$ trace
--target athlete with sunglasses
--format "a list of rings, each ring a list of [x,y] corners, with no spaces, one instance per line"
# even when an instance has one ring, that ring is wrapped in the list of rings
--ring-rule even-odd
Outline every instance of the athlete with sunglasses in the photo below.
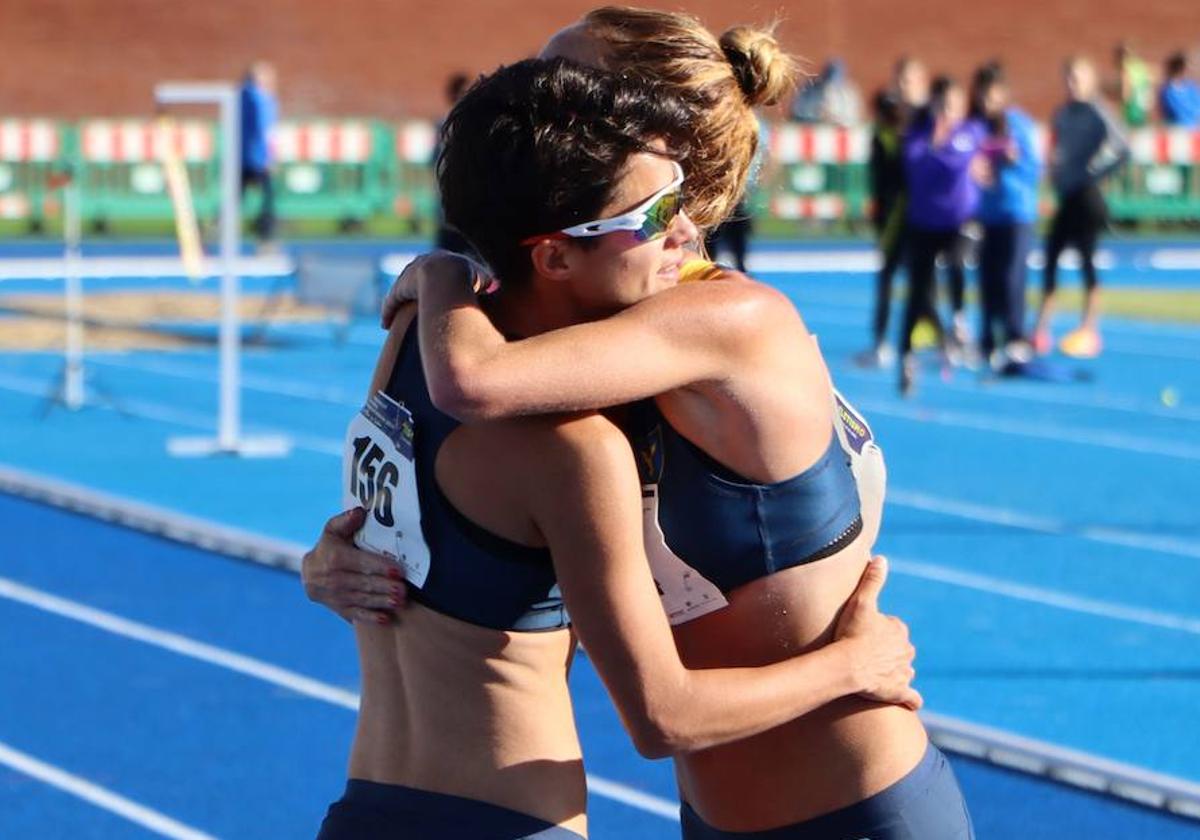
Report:
[[[917,707],[921,699],[910,687],[912,649],[901,621],[881,615],[875,605],[884,570],[872,567],[828,646],[758,667],[683,668],[643,548],[636,465],[626,437],[598,414],[522,419],[463,426],[435,408],[424,377],[415,314],[410,306],[396,318],[376,369],[367,403],[348,428],[343,486],[364,513],[355,523],[361,545],[394,557],[408,582],[410,603],[395,623],[355,625],[362,670],[362,699],[345,795],[330,807],[321,840],[388,838],[569,838],[586,832],[584,773],[565,680],[577,638],[583,642],[639,749],[651,756],[704,748],[765,731],[849,693]],[[675,284],[685,242],[697,234],[680,206],[681,169],[666,150],[684,146],[687,111],[677,99],[627,79],[560,61],[528,61],[499,70],[465,95],[446,120],[438,176],[447,218],[472,236],[504,284],[486,303],[488,315],[510,335],[527,335],[600,317]],[[598,114],[586,121],[560,118],[567,112]]]
[[[439,256],[416,262],[397,285],[418,288],[422,353],[431,393],[441,409],[465,421],[634,403],[624,424],[640,460],[648,554],[685,666],[711,668],[768,663],[830,642],[838,614],[855,589],[879,529],[883,491],[883,464],[866,422],[834,392],[818,348],[790,301],[774,290],[694,257],[682,267],[681,279],[708,279],[667,289],[606,318],[516,340],[496,329],[473,291],[481,280],[456,257]],[[763,837],[780,838],[870,837],[876,840],[946,840],[973,836],[969,816],[952,771],[911,709],[847,696],[767,733],[676,757],[685,838]],[[627,214],[522,239],[535,250],[559,239],[628,230],[642,243],[670,235],[677,203],[670,190]],[[453,222],[471,239],[487,237],[476,207]]]
[[[777,663],[798,652],[818,650],[835,635],[836,620],[860,602],[855,586],[879,526],[883,486],[882,465],[865,422],[833,394],[817,345],[788,301],[777,292],[695,258],[680,266],[680,280],[706,279],[637,299],[655,283],[644,283],[589,309],[612,316],[508,342],[486,317],[498,303],[472,295],[481,278],[458,261],[432,257],[415,262],[399,285],[420,286],[423,363],[434,402],[453,415],[478,420],[638,401],[625,418],[642,474],[645,543],[684,664],[703,669]],[[953,774],[910,710],[848,697],[754,738],[677,756],[685,837],[870,837],[880,840],[966,838],[972,830]],[[777,70],[778,47],[763,34],[729,33],[720,42],[668,13],[602,9],[554,38],[546,50],[623,70],[630,62],[653,77],[668,79],[693,107],[686,205],[710,225],[737,203],[754,147],[725,143],[742,128],[744,138],[758,135],[751,108]],[[482,193],[459,203],[452,221],[480,245],[489,264],[502,279],[515,260],[537,261],[566,240],[619,261],[614,241],[670,242],[671,201],[633,215],[642,199],[594,221],[532,226],[513,239],[527,249],[514,256],[486,243],[509,213],[504,196],[527,188],[518,181],[501,190],[488,176],[504,170],[493,160],[476,168]],[[318,598],[360,618],[378,604],[324,578],[324,570],[360,564],[368,570],[383,568],[367,554],[346,551],[332,531],[305,562]],[[590,267],[597,286],[612,289],[600,260]],[[585,297],[595,291],[580,274],[576,290]],[[610,235],[573,239],[590,227]],[[727,61],[724,77],[709,68]],[[706,48],[712,63],[696,62]]]

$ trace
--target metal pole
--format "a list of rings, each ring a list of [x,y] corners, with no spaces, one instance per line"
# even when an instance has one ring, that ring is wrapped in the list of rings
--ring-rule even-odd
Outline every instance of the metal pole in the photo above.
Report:
[[[223,453],[260,457],[276,457],[286,455],[290,450],[290,440],[281,436],[262,436],[250,439],[242,437],[240,424],[240,316],[238,311],[239,285],[238,267],[240,248],[240,94],[237,87],[228,83],[162,83],[155,88],[155,99],[162,104],[219,105],[222,152],[221,170],[220,269],[221,311],[219,333],[220,374],[219,379],[218,433],[216,438],[176,438],[168,441],[168,450],[176,455],[187,456]]]
[[[82,281],[79,265],[81,226],[78,187],[72,177],[63,186],[65,305],[66,317],[64,385],[63,398],[67,407],[73,411],[81,408],[84,401]]]
[[[220,377],[218,444],[222,451],[237,452],[240,439],[240,321],[237,309],[239,297],[239,278],[235,267],[240,249],[240,97],[236,88],[226,87],[221,98],[220,109],[222,145],[221,180],[222,187],[220,252],[221,274],[221,313],[219,337]]]

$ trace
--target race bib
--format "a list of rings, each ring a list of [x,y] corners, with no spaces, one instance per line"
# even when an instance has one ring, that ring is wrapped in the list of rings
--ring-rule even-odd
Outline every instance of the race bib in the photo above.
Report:
[[[719,588],[682,560],[667,545],[658,518],[659,503],[657,484],[645,484],[643,488],[643,534],[646,553],[663,607],[672,625],[684,623],[724,607],[729,604]]]
[[[875,441],[872,431],[863,417],[835,388],[831,390],[836,433],[843,451],[847,453],[859,495],[864,534],[869,548],[873,546],[881,527],[883,503],[886,487],[886,468],[882,451]]]
[[[411,413],[402,405],[381,392],[376,392],[350,423],[346,436],[343,470],[343,508],[361,505],[367,512],[365,523],[355,536],[355,544],[363,549],[391,557],[400,564],[407,580],[417,587],[424,585],[430,570],[430,552],[422,536],[413,448],[414,426]]]

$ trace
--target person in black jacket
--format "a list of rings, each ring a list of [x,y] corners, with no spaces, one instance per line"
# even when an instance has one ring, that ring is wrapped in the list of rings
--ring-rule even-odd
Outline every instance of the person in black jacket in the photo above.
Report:
[[[906,201],[904,168],[902,154],[902,140],[906,122],[906,108],[897,94],[889,90],[880,90],[873,99],[875,122],[869,161],[870,188],[872,199],[871,220],[875,229],[882,258],[882,266],[876,278],[876,294],[872,325],[872,346],[858,357],[860,364],[871,367],[886,367],[894,360],[894,351],[885,339],[890,313],[892,279],[904,256],[906,239],[905,230]]]

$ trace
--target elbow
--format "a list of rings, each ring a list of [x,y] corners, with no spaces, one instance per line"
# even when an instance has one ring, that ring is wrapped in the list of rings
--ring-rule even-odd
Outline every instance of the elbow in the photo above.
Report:
[[[640,756],[649,759],[660,759],[670,757],[684,750],[670,729],[650,720],[646,720],[630,728],[630,732],[634,746]]]
[[[656,759],[671,757],[680,753],[692,751],[713,745],[701,736],[702,734],[689,718],[686,704],[666,706],[645,708],[637,717],[636,721],[628,727],[636,750],[643,758]]]
[[[439,371],[437,375],[428,378],[427,384],[431,401],[437,409],[461,422],[478,422],[495,419],[499,416],[495,406],[490,403],[484,390],[477,381],[464,371],[451,369],[446,371]]]

